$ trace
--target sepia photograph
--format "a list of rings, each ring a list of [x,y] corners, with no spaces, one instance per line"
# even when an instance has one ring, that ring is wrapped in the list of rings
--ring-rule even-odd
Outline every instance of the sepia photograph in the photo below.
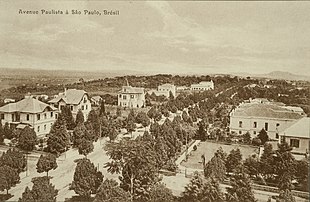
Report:
[[[0,5],[0,202],[243,202],[309,202],[310,98],[310,1],[193,1],[152,1],[136,0],[132,1],[68,0],[1,0]]]

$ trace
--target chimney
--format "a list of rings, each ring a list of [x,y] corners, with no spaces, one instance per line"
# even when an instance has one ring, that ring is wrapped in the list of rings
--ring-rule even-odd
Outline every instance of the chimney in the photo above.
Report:
[[[67,88],[64,88],[64,94],[66,97]]]

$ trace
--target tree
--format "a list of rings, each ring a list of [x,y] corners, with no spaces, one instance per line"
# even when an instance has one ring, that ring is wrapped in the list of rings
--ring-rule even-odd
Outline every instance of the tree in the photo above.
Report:
[[[296,161],[296,166],[295,173],[296,179],[301,187],[303,191],[309,191],[309,157],[302,160]]]
[[[207,134],[208,125],[207,121],[204,119],[205,120],[200,120],[202,121],[198,122],[197,126],[198,124],[198,129],[196,133],[196,138],[202,141],[205,141],[207,138],[208,132]]]
[[[137,200],[148,201],[148,195],[151,186],[157,183],[159,179],[158,174],[159,169],[157,163],[157,155],[153,148],[152,143],[148,141],[144,141],[139,138],[137,140],[123,141],[117,142],[119,143],[107,144],[106,147],[107,155],[111,157],[111,162],[106,163],[105,166],[110,173],[121,173],[120,179],[121,183],[120,185],[125,191],[129,191],[131,195],[132,199]]]
[[[127,121],[131,121],[135,122],[136,118],[135,119],[135,114],[133,109],[131,109],[128,115],[127,120]]]
[[[246,172],[251,176],[253,176],[257,177],[259,175],[260,171],[260,164],[258,159],[255,154],[254,156],[251,156],[245,160],[244,165]]]
[[[81,123],[79,124],[74,128],[72,138],[73,147],[78,147],[82,140],[83,139],[92,140],[92,137],[90,133],[89,135],[89,133],[84,124],[85,123]]]
[[[6,122],[3,129],[4,137],[8,139],[11,139],[12,137],[12,131],[8,122]]]
[[[266,178],[268,178],[272,176],[274,172],[274,159],[273,154],[274,154],[272,146],[270,143],[265,143],[264,146],[264,151],[261,157],[260,158],[259,165],[260,163],[260,173]]]
[[[276,202],[294,202],[296,201],[294,196],[293,196],[291,191],[287,189],[285,190],[280,191],[279,197],[276,200]]]
[[[99,116],[105,116],[106,114],[105,106],[105,102],[103,101],[100,102]]]
[[[31,180],[33,184],[32,189],[31,191],[28,187],[28,185],[25,189],[24,193],[22,194],[22,198],[19,198],[19,202],[37,201],[56,202],[56,197],[58,193],[58,190],[54,188],[56,187],[50,183],[50,177],[45,176],[43,177],[36,177]]]
[[[87,121],[85,122],[85,126],[88,130],[88,132],[91,136],[91,140],[93,141],[98,139],[100,136],[100,121],[99,116],[95,110],[91,110],[89,114],[88,115]]]
[[[0,145],[4,143],[4,139],[5,135],[1,122],[0,123]]]
[[[257,136],[261,141],[262,144],[265,144],[267,142],[269,138],[266,131],[263,129],[262,129]]]
[[[263,143],[261,141],[258,137],[254,137],[252,140],[252,144],[255,146],[259,146]]]
[[[59,114],[58,118],[54,124],[53,125],[48,136],[47,145],[48,151],[50,151],[52,153],[56,153],[57,155],[60,153],[65,152],[68,147],[69,147],[70,143],[69,135],[66,128],[65,121],[62,115],[63,114]]]
[[[88,199],[90,198],[91,194],[95,194],[96,192],[103,180],[103,176],[101,172],[97,170],[97,169],[94,165],[89,159],[84,158],[78,160],[74,175],[74,177],[71,185],[69,189],[75,191],[75,193],[79,195]]]
[[[16,170],[6,165],[0,167],[0,191],[4,191],[5,190],[7,191],[7,195],[9,194],[8,192],[10,188],[14,186],[18,183],[20,179],[19,174]]]
[[[240,165],[242,164],[241,159],[242,161],[242,156],[239,148],[231,150],[229,155],[228,156],[226,160],[226,164],[227,172],[231,172]]]
[[[4,152],[0,158],[1,166],[5,165],[10,167],[16,169],[18,173],[19,173],[25,170],[27,163],[27,161],[24,154],[16,149],[15,148],[11,148],[6,152]]]
[[[219,183],[215,180],[211,178],[205,179],[196,171],[191,179],[189,184],[185,187],[185,191],[183,192],[181,197],[181,201],[187,202],[187,201],[208,202],[219,202],[223,201],[223,197],[219,187]]]
[[[131,120],[129,120],[128,122],[127,120],[126,129],[129,134],[132,134],[133,131],[135,131],[135,127],[136,127],[135,123]]]
[[[37,163],[36,168],[38,173],[46,172],[48,177],[48,173],[50,170],[54,170],[58,167],[56,159],[56,156],[52,154],[49,154],[45,155],[41,155]]]
[[[77,125],[83,123],[84,123],[85,119],[84,121],[84,116],[82,111],[80,108],[77,113],[76,118],[75,125]]]
[[[226,169],[225,162],[221,157],[219,153],[215,153],[214,157],[212,157],[210,161],[205,165],[204,170],[205,177],[210,177],[216,179],[221,182],[224,181],[226,173]]]
[[[36,144],[37,138],[36,134],[34,130],[28,126],[26,126],[21,132],[18,144],[19,148],[20,148],[26,151],[32,151],[34,149]]]
[[[294,175],[296,172],[295,168],[296,162],[295,158],[294,157],[291,153],[292,148],[289,146],[287,142],[283,142],[285,143],[278,144],[278,150],[275,151],[274,158],[274,166],[275,170],[273,172],[277,174],[278,186],[278,187],[280,191],[285,190],[290,190],[293,188],[292,181],[294,179]]]
[[[116,115],[117,117],[121,117],[122,115],[122,109],[119,107],[117,107],[116,111]]]
[[[67,129],[69,130],[73,130],[75,126],[74,118],[72,114],[71,110],[69,106],[64,106],[61,111],[62,114],[64,118],[66,125]]]
[[[239,165],[234,171],[234,175],[231,176],[230,183],[231,187],[227,187],[226,201],[231,202],[237,202],[242,201],[251,202],[255,202],[256,200],[253,193],[251,185],[251,181],[249,177],[245,172],[244,168],[243,167]]]
[[[114,141],[117,137],[118,133],[116,129],[114,128],[116,127],[110,126],[108,130],[109,130],[109,134],[108,134],[110,141]]]
[[[151,119],[155,118],[156,113],[157,111],[155,107],[153,107],[147,112],[147,116]]]
[[[149,195],[149,202],[172,202],[174,201],[174,197],[171,190],[167,188],[164,184],[160,183],[152,186]]]
[[[251,142],[251,136],[249,132],[245,132],[247,133],[243,134],[242,139],[243,142],[247,144],[250,144]]]
[[[113,179],[106,179],[100,186],[95,197],[95,198],[94,202],[126,202],[130,201],[130,194],[119,187],[117,182]]]
[[[79,154],[84,155],[85,157],[94,150],[94,146],[92,142],[84,138],[83,137],[79,145],[78,146],[78,150]]]

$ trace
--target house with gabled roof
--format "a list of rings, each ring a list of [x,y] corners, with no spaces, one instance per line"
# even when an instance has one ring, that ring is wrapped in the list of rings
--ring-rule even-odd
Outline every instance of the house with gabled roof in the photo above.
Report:
[[[26,96],[25,98],[19,101],[14,103],[10,103],[0,107],[0,118],[2,124],[8,123],[14,126],[18,129],[22,129],[27,126],[31,126],[39,137],[43,137],[49,133],[51,128],[57,117],[58,110],[52,106],[51,106],[36,99],[31,96]]]
[[[71,89],[65,89],[65,91],[64,92],[57,95],[51,100],[48,103],[52,106],[56,108],[60,111],[61,111],[64,106],[69,106],[70,109],[74,118],[76,118],[77,112],[81,109],[82,113],[83,111],[84,119],[86,120],[90,111],[91,111],[91,103],[90,98],[87,92],[83,90]]]
[[[293,148],[292,153],[296,155],[300,155],[304,156],[305,155],[309,155],[310,145],[310,118],[308,117],[304,117],[296,121],[290,126],[281,132],[280,134],[279,143],[286,142]]]
[[[145,95],[144,88],[132,87],[127,84],[127,86],[123,86],[121,91],[119,91],[118,96],[118,106],[120,106],[126,108],[140,108],[145,107]]]

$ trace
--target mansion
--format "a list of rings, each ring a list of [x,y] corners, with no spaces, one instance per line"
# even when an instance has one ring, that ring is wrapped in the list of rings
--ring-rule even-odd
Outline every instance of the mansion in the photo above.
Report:
[[[34,129],[38,137],[43,137],[49,133],[52,125],[53,125],[57,118],[58,109],[54,107],[44,103],[36,99],[31,96],[26,96],[25,98],[15,103],[10,103],[0,107],[1,122],[3,126],[6,122],[12,125],[18,129],[22,129],[28,126]]]
[[[214,88],[214,83],[211,79],[211,81],[203,81],[198,84],[192,84],[190,88],[193,91],[200,91],[213,90]]]
[[[145,95],[144,88],[133,87],[128,85],[127,86],[123,86],[121,91],[118,94],[118,106],[126,108],[141,108],[145,107]]]

